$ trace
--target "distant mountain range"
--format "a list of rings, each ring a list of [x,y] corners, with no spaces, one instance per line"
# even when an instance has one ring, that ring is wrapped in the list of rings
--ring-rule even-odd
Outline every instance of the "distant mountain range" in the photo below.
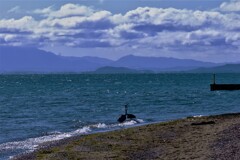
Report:
[[[156,72],[167,71],[183,71],[190,70],[195,68],[204,67],[210,67],[217,66],[218,64],[206,62],[204,62],[188,59],[178,59],[174,58],[158,57],[142,57],[130,55],[121,58],[114,63],[113,62],[112,66],[117,67],[125,67],[139,70],[151,70]]]
[[[135,73],[152,72],[166,72],[187,71],[196,69],[201,68],[207,68],[219,66],[221,64],[212,63],[208,62],[204,62],[188,59],[182,59],[159,57],[143,57],[135,56],[131,55],[123,57],[118,60],[114,61],[108,59],[95,57],[68,57],[56,55],[53,53],[38,49],[34,48],[14,47],[6,47],[0,46],[0,73],[13,73],[17,72],[26,73],[40,73],[79,72],[85,72],[102,73],[107,72],[105,73],[123,72],[130,73],[137,72]]]
[[[48,52],[34,48],[11,47],[0,47],[0,72],[44,72],[42,73],[49,72],[78,72],[93,71],[100,67],[102,67],[110,64],[113,61],[107,59],[92,57],[67,57],[56,55],[50,52]]]
[[[240,73],[240,64],[226,64],[224,65],[215,67],[207,68],[200,68],[192,70],[191,72],[209,73]]]
[[[132,69],[124,67],[117,67],[105,66],[107,67],[102,67],[98,69],[93,72],[89,72],[89,73],[100,74],[129,74],[144,73],[154,73],[153,71],[145,70],[140,70]]]

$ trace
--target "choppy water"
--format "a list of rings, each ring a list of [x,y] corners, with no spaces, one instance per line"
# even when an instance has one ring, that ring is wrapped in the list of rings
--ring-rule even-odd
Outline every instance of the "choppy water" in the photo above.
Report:
[[[21,152],[32,151],[40,144],[44,142],[61,139],[77,135],[120,128],[137,124],[133,121],[122,124],[117,124],[117,119],[120,114],[124,112],[123,105],[129,102],[129,112],[135,114],[139,120],[141,124],[163,121],[197,115],[208,115],[233,112],[240,112],[240,98],[239,100],[240,91],[220,91],[210,92],[209,87],[212,76],[211,74],[148,74],[126,75],[86,75],[80,74],[78,75],[65,74],[61,75],[0,75],[0,159],[6,159]],[[240,83],[240,74],[220,74],[216,76],[219,83]]]

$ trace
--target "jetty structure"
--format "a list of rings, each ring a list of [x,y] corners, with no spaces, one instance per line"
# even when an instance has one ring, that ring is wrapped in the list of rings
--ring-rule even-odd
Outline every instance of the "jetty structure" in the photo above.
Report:
[[[214,83],[210,84],[210,89],[211,91],[222,90],[240,90],[240,84],[216,84],[215,77],[216,79],[216,75],[214,73],[213,75],[213,82]]]

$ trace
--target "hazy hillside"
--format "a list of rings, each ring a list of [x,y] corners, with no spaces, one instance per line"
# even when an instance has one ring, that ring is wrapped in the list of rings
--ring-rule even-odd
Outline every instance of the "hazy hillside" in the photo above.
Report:
[[[215,67],[207,68],[201,68],[190,71],[192,72],[196,72],[211,73],[240,73],[240,64],[228,64],[224,65]]]
[[[204,67],[210,67],[217,66],[218,64],[206,62],[196,61],[197,60],[183,59],[170,58],[160,57],[141,57],[130,55],[121,58],[115,62],[114,62],[113,66],[118,67],[125,67],[135,69],[144,69],[156,71],[179,71],[190,70],[195,68]]]
[[[91,73],[98,74],[127,74],[142,73],[154,73],[151,71],[143,70],[139,70],[131,69],[124,67],[117,67],[105,66],[107,67],[102,67]]]
[[[103,72],[107,72],[111,73],[116,72],[129,72],[127,73],[136,72],[138,69],[141,72],[145,72],[146,70],[156,72],[164,72],[185,71],[199,68],[200,67],[210,67],[217,66],[218,64],[186,59],[167,58],[161,57],[140,57],[131,55],[123,57],[116,61],[95,57],[66,57],[53,54],[55,53],[48,52],[34,48],[12,47],[6,47],[0,46],[0,72],[57,72],[86,72],[90,71]],[[121,67],[119,68],[100,68],[105,66],[114,67]]]
[[[100,67],[107,65],[113,61],[111,61],[103,58],[85,57],[79,58],[81,57],[65,57],[56,55],[50,52],[48,52],[41,50],[33,48],[11,47],[0,47],[0,72],[76,72],[91,71],[95,70]]]

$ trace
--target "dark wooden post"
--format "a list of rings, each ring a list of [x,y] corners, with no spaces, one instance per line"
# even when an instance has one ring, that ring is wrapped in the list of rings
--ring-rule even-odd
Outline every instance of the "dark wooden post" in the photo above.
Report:
[[[215,84],[215,74],[213,74],[213,84]]]

